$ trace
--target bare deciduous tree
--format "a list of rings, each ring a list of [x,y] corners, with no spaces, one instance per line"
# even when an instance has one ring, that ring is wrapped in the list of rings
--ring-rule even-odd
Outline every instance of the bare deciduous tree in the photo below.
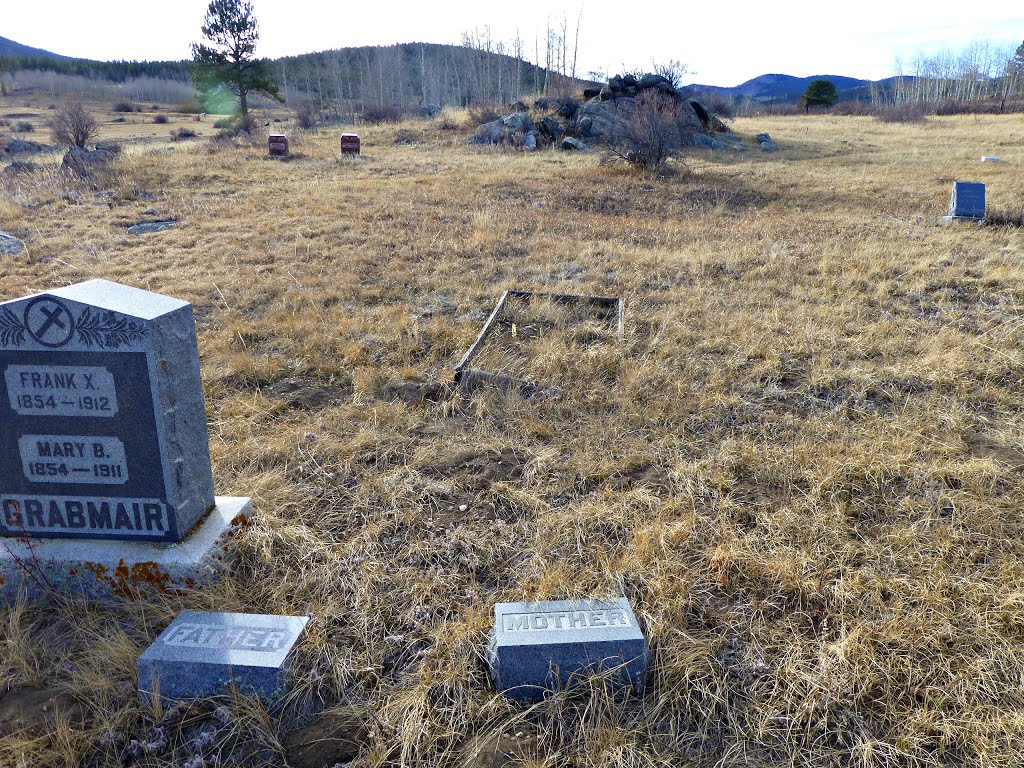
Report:
[[[53,141],[61,146],[73,146],[85,149],[87,144],[95,138],[98,132],[98,126],[94,118],[84,107],[81,101],[76,100],[65,103],[47,122]]]

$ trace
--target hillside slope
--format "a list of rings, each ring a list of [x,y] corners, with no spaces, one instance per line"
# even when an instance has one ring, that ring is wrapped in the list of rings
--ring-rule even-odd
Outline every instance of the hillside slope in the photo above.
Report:
[[[0,36],[0,57],[50,58],[58,60],[66,60],[70,58],[42,49],[31,47]]]

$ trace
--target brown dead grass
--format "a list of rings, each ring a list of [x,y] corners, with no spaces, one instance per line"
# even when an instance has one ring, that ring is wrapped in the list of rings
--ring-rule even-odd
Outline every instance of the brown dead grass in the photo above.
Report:
[[[17,606],[0,622],[0,686],[50,686],[90,705],[86,722],[0,739],[0,765],[120,765],[120,739],[146,739],[162,715],[141,708],[135,696],[135,657],[181,608],[312,614],[315,620],[299,657],[297,690],[284,712],[269,716],[234,701],[221,755],[252,741],[253,764],[280,764],[285,734],[331,706],[365,713],[359,765],[704,765],[1017,766],[1024,760],[1024,399],[1021,384],[1023,245],[1014,227],[940,227],[952,179],[985,180],[992,209],[1024,209],[1024,127],[1015,117],[945,117],[914,126],[815,116],[736,122],[740,134],[769,130],[782,151],[691,155],[686,171],[659,180],[636,176],[588,155],[477,150],[423,123],[363,129],[364,158],[339,161],[336,130],[292,136],[299,160],[272,163],[262,147],[139,141],[101,187],[64,195],[42,177],[0,197],[0,227],[26,239],[29,255],[0,260],[0,299],[98,276],[189,299],[195,306],[218,493],[253,496],[258,514],[234,576],[189,598],[140,603]],[[653,666],[643,698],[620,700],[599,688],[522,711],[493,696],[482,655],[495,601],[623,594],[632,601],[652,645]],[[503,351],[528,354],[514,368],[566,389],[561,398],[531,401],[484,389],[471,399],[394,397],[402,382],[444,382],[504,288],[625,296],[627,307],[623,344],[531,343]],[[137,764],[171,765],[190,735],[174,721],[168,748]],[[179,218],[179,228],[143,238],[125,234],[130,222]],[[411,146],[393,143],[400,130],[417,136]],[[1001,155],[1001,165],[979,164],[982,154]]]

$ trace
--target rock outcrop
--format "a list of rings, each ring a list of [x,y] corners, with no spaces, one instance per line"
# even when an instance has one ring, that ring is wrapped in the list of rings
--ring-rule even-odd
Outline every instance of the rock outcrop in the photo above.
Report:
[[[677,102],[681,119],[688,131],[690,145],[711,149],[742,148],[742,143],[712,111],[698,99],[677,88],[666,78],[649,72],[639,78],[633,75],[615,76],[599,89],[584,89],[582,102],[571,99],[539,99],[534,102],[535,109],[556,112],[535,122],[528,112],[522,109],[497,120],[481,125],[469,140],[477,144],[501,144],[519,146],[529,149],[552,145],[564,149],[586,149],[589,143],[615,143],[622,137],[637,107],[637,100],[644,92],[653,91]],[[525,106],[518,102],[517,109]]]

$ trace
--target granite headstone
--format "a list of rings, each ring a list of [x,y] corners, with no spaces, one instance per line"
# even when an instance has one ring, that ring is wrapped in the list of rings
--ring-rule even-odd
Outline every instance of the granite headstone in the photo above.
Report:
[[[956,221],[961,220],[978,221],[984,219],[986,208],[986,190],[985,183],[956,181],[953,185],[948,215],[945,221]]]
[[[107,281],[95,280],[0,303],[0,537],[0,599],[10,600],[25,592],[32,596],[65,587],[92,597],[187,590],[215,579],[230,563],[237,531],[251,519],[251,499],[238,497],[215,497],[192,306],[187,302]]]
[[[206,421],[192,308],[188,302],[103,280],[94,280],[0,304],[0,536],[15,536],[180,541],[215,505]]]
[[[360,137],[356,134],[346,133],[341,135],[340,144],[340,150],[342,155],[349,154],[360,154],[361,150],[361,142]]]
[[[139,693],[144,698],[170,701],[217,696],[226,693],[232,685],[242,694],[256,697],[270,706],[287,691],[289,670],[293,651],[309,620],[307,616],[290,616],[190,611],[181,613],[138,659]]]
[[[500,603],[495,606],[495,624],[489,640],[487,656],[496,689],[512,700],[524,702],[538,701],[546,691],[566,686],[594,674],[607,674],[612,685],[641,691],[648,660],[646,641],[628,601],[624,597],[611,600],[561,601]]]
[[[268,138],[268,150],[270,155],[275,156],[284,156],[288,154],[289,149],[289,145],[287,136],[280,134],[271,134]]]

